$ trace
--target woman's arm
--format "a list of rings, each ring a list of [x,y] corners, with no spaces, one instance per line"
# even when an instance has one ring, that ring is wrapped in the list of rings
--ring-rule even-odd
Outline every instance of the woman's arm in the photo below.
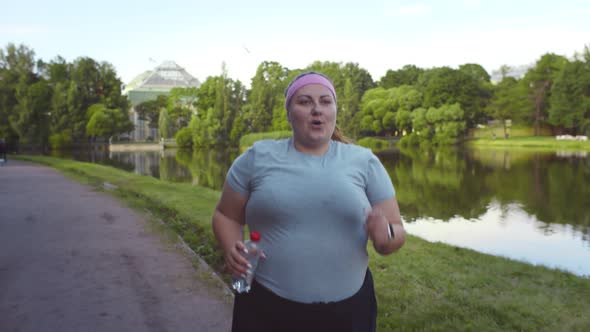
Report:
[[[246,249],[243,240],[243,231],[245,208],[248,198],[233,190],[226,182],[224,185],[221,197],[217,205],[213,215],[212,226],[216,239],[224,253],[226,268],[232,275],[241,275],[246,273],[248,269],[248,261],[240,254]]]
[[[372,210],[367,217],[367,231],[375,249],[380,255],[387,255],[400,249],[405,242],[405,231],[402,222],[398,204],[395,198],[392,198],[376,204],[372,206]],[[389,238],[388,224],[391,224],[393,231],[392,238]]]

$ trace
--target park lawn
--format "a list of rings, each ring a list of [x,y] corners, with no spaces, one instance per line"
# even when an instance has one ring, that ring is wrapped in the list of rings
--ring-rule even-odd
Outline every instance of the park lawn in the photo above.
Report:
[[[378,255],[369,245],[370,266],[374,276],[377,297],[379,305],[378,331],[409,330],[474,331],[590,331],[590,278],[584,278],[565,272],[527,264],[439,243],[431,243],[414,236],[409,235],[405,246],[396,254],[384,257]],[[51,166],[83,183],[101,188],[105,181],[118,187],[110,192],[134,208],[149,211],[165,222],[186,241],[188,245],[218,271],[222,269],[222,255],[216,248],[210,225],[211,215],[220,193],[206,188],[180,183],[170,183],[146,176],[142,176],[105,166],[48,157],[30,156],[21,156],[17,158]]]
[[[556,138],[552,136],[529,136],[525,137],[512,137],[507,139],[501,138],[492,139],[490,138],[481,138],[468,141],[467,145],[471,147],[480,148],[508,148],[534,150],[539,151],[543,150],[550,151],[562,150],[573,151],[590,151],[590,141],[572,141],[556,140]]]

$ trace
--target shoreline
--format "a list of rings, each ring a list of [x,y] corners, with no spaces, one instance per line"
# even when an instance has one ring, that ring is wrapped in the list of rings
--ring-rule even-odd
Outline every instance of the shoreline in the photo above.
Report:
[[[399,252],[390,256],[378,256],[369,244],[368,249],[370,267],[375,279],[375,287],[379,304],[378,330],[389,330],[395,326],[402,326],[410,330],[419,329],[463,330],[467,326],[475,330],[534,330],[577,329],[584,330],[590,328],[590,318],[585,313],[590,312],[590,278],[581,277],[569,272],[529,264],[440,243],[432,242],[410,235],[406,244]],[[108,182],[118,187],[110,192],[134,208],[147,209],[183,238],[188,245],[212,267],[218,272],[222,271],[223,258],[216,245],[210,226],[211,214],[220,192],[205,188],[182,183],[170,183],[105,166],[47,157],[18,156],[19,158],[53,167],[81,181],[98,186]],[[223,274],[225,282],[229,282],[228,276]]]

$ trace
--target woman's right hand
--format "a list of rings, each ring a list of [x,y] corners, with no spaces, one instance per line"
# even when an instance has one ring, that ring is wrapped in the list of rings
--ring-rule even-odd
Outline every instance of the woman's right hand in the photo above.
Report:
[[[248,261],[245,256],[247,252],[245,244],[241,241],[236,241],[230,250],[226,250],[224,255],[226,270],[234,276],[245,276],[248,271],[250,267]]]
[[[226,270],[234,276],[240,276],[244,277],[249,272],[252,267],[249,263],[245,255],[248,254],[247,249],[245,245],[242,241],[236,241],[230,250],[226,251],[224,256],[225,260]],[[260,252],[260,257],[264,259],[266,257],[263,251]]]

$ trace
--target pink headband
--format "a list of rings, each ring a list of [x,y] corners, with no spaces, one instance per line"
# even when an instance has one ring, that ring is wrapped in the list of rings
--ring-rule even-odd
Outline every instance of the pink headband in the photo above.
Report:
[[[286,97],[285,106],[287,109],[291,99],[299,89],[305,86],[313,84],[318,84],[328,88],[333,95],[334,99],[336,99],[336,93],[333,85],[327,77],[317,73],[311,72],[309,73],[305,73],[297,77],[288,87],[285,95]]]

